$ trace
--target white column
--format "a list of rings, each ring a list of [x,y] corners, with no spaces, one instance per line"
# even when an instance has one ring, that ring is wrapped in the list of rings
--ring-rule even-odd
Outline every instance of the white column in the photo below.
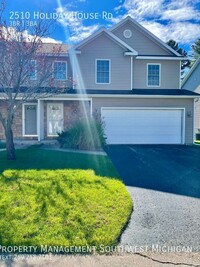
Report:
[[[38,141],[42,141],[40,140],[44,139],[44,101],[39,99],[38,102],[37,117],[37,127]]]

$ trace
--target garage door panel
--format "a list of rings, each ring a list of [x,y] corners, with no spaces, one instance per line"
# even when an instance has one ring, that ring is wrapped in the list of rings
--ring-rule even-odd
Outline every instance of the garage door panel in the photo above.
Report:
[[[102,108],[102,117],[105,123],[105,131],[107,138],[107,143],[110,144],[180,144],[182,143],[183,113],[183,109],[130,109],[124,108],[120,109],[116,108]]]

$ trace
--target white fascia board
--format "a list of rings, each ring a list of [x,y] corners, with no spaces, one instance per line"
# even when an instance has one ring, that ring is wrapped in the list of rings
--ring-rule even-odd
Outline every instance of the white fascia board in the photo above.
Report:
[[[75,45],[74,49],[75,53],[76,51],[80,51],[81,47],[86,44],[88,43],[99,36],[101,33],[105,33],[106,34],[114,41],[119,45],[129,50],[133,53],[135,54],[133,55],[138,55],[138,52],[131,47],[119,38],[105,28],[104,27],[102,28],[95,33],[90,36],[89,37],[85,39],[81,42],[79,44]]]
[[[181,87],[183,87],[186,82],[190,77],[200,63],[200,55],[199,57],[196,61],[192,67],[189,71],[184,78],[182,82]]]
[[[76,44],[73,48],[74,51],[79,50],[80,47],[91,41],[96,38],[99,34],[106,30],[106,29],[107,28],[103,27],[99,30],[98,30],[94,33],[80,42],[81,43]]]
[[[126,17],[126,18],[118,23],[113,27],[110,30],[111,32],[118,28],[122,25],[128,21],[130,21],[132,23],[142,31],[148,36],[152,39],[162,47],[163,47],[177,56],[179,56],[180,58],[181,55],[169,46],[156,36],[153,34],[140,24],[129,16]]]
[[[126,52],[125,51],[124,56],[135,56],[136,58],[137,54],[134,52]]]
[[[56,97],[54,96],[46,98],[41,98],[40,100],[48,101],[51,100],[57,100],[61,101],[64,100],[62,101],[66,100],[81,101],[91,101],[91,97],[90,97],[87,95],[83,96],[83,95],[72,94],[74,95],[68,96],[70,95],[65,96],[67,95],[63,96],[59,95]]]
[[[179,61],[186,60],[189,58],[185,57],[172,57],[168,56],[170,57],[155,56],[136,56],[136,59],[151,60],[170,60]]]
[[[119,38],[107,30],[105,30],[106,33],[118,43],[121,44],[122,47],[126,48],[131,51],[134,55],[138,55],[138,52],[131,47]]]
[[[96,98],[100,98],[104,97],[111,98],[169,98],[167,99],[172,98],[181,98],[185,99],[189,98],[193,99],[196,98],[200,98],[200,94],[199,96],[194,95],[196,96],[186,96],[184,95],[185,96],[170,95],[172,96],[168,95],[123,95],[125,94],[121,95],[121,94],[118,95],[114,94],[116,95],[110,94],[87,94],[87,96],[89,99]],[[75,96],[74,94],[73,96]]]
[[[69,52],[70,55],[81,54],[81,51],[79,50],[75,50],[74,47],[70,49]]]
[[[61,53],[57,55],[56,54],[57,53],[46,53],[45,56],[51,57],[55,57],[55,55],[59,58],[62,57],[69,57],[69,53]]]

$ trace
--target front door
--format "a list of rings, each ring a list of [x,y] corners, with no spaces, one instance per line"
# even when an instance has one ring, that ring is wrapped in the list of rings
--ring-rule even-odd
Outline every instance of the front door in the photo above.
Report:
[[[63,104],[61,103],[48,103],[47,106],[47,132],[48,136],[55,136],[60,132],[63,130]]]
[[[25,104],[24,107],[24,117],[25,121],[24,125],[24,135],[31,136],[36,136],[37,134],[37,105],[35,104]]]

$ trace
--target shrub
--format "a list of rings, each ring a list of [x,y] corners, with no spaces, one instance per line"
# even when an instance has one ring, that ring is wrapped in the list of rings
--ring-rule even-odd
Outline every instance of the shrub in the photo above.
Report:
[[[75,122],[70,128],[60,133],[58,133],[58,137],[57,139],[60,145],[60,147],[76,149],[85,150],[92,150],[99,149],[105,146],[106,143],[105,140],[103,122],[98,119],[88,119],[90,120],[83,119],[85,120],[80,120]]]

